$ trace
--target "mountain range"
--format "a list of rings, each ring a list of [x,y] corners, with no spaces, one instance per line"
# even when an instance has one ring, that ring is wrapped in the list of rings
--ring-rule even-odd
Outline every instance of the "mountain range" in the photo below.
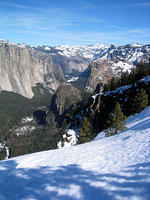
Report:
[[[56,47],[44,46],[38,47],[35,49],[49,53],[54,56],[57,55],[64,56],[70,59],[81,58],[86,61],[89,62],[101,62],[105,60],[109,61],[114,68],[122,68],[122,70],[126,70],[130,69],[133,65],[142,60],[147,62],[148,61],[146,58],[150,52],[150,45],[145,45],[134,43],[136,44],[129,44],[120,46],[116,45],[111,45],[101,44],[91,45],[75,46],[71,46],[67,45]]]
[[[100,82],[106,82],[112,77],[118,75],[123,71],[130,71],[136,63],[142,60],[148,63],[150,52],[150,45],[135,44],[118,46],[119,45],[110,45],[100,44],[94,45],[72,46],[67,46],[69,45],[55,47],[45,46],[32,47],[26,44],[14,44],[8,41],[4,40],[0,40],[0,90],[12,91],[19,94],[31,99],[34,95],[32,88],[38,83],[40,83],[52,93],[54,93],[62,83],[67,82],[67,80],[73,77],[76,77],[76,79],[81,76],[86,69],[86,78],[85,89],[90,91],[94,91],[96,86]]]

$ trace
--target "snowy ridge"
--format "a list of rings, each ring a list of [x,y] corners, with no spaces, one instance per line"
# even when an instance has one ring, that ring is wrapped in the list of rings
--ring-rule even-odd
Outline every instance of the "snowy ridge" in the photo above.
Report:
[[[90,62],[95,61],[99,61],[108,60],[119,65],[128,64],[132,64],[143,59],[143,56],[147,54],[150,50],[150,45],[144,45],[136,43],[135,44],[121,45],[123,46],[113,45],[104,44],[86,45],[66,45],[54,47],[48,46],[41,46],[33,47],[33,49],[43,51],[51,54],[52,55],[61,55],[69,58],[78,56],[88,60]],[[0,45],[3,44],[8,44],[15,45],[21,48],[29,46],[29,45],[24,43],[22,44],[14,44],[6,40],[0,39]],[[121,62],[123,63],[118,63]]]
[[[73,46],[67,45],[55,47],[55,48],[58,52],[58,54],[68,57],[81,56],[91,61],[102,60],[106,60],[106,59],[115,61],[117,64],[118,62],[119,61],[132,63],[135,62],[139,59],[140,60],[144,54],[150,50],[150,45],[145,45],[139,44],[135,43],[137,44],[125,45],[121,46],[113,45],[102,44],[90,45],[75,45]]]
[[[51,54],[52,55],[58,55],[66,57],[69,59],[72,59],[79,58],[89,62],[101,62],[106,61],[110,63],[111,65],[111,69],[114,74],[118,75],[123,71],[130,71],[136,63],[141,61],[142,60],[146,62],[150,61],[149,60],[150,45],[145,45],[134,43],[136,44],[121,45],[123,46],[113,45],[102,44],[88,45],[72,45],[74,46],[68,45],[53,47],[53,48],[49,46],[38,47],[37,49]]]
[[[132,86],[133,85],[126,85],[121,87],[120,87],[114,90],[103,93],[98,93],[94,95],[92,95],[93,100],[94,99],[98,96],[101,95],[106,95],[104,96],[111,95],[112,93],[116,94],[114,93],[120,93],[121,94],[126,90],[130,89]],[[138,81],[139,82],[144,82],[145,84],[149,84],[150,82],[150,76],[148,76]],[[136,86],[137,83],[133,84]]]
[[[0,199],[3,200],[70,200],[121,200],[150,200],[150,151],[149,147],[150,143],[150,107],[149,107],[135,116],[129,117],[127,125],[128,129],[119,134],[106,138],[80,145],[63,149],[46,151],[18,157],[0,162],[0,181],[1,185],[0,190]]]
[[[6,40],[1,39],[0,42],[0,48],[4,44],[9,44],[14,45],[20,48],[24,48],[27,47],[33,50],[34,50],[34,54],[41,58],[43,57],[43,58],[48,54],[50,54],[55,61],[59,61],[61,65],[68,63],[68,68],[70,67],[72,69],[78,70],[82,72],[87,68],[89,63],[92,62],[101,62],[106,61],[110,63],[111,69],[114,74],[118,75],[123,71],[130,71],[134,65],[142,60],[149,63],[150,45],[145,45],[134,43],[136,44],[120,45],[122,46],[114,45],[101,44],[89,45],[66,45],[54,47],[48,46],[49,45],[43,46],[39,46],[31,48],[29,45],[25,44],[14,44]],[[47,53],[45,55],[41,54],[41,52]],[[71,70],[67,72],[71,73]],[[59,60],[60,58],[61,62]],[[66,71],[65,72],[67,75]]]
[[[133,69],[133,64],[126,62],[120,61],[116,63],[112,63],[112,67],[111,68],[113,73],[116,74],[119,72],[119,73],[129,71],[127,72],[131,72],[132,67]]]
[[[133,86],[131,85],[126,85],[121,87],[120,87],[115,90],[111,91],[105,93],[104,95],[108,95],[112,93],[118,93],[122,94],[123,92],[124,91],[129,89]],[[150,82],[150,76],[148,76],[136,82],[143,82],[147,84],[149,84]],[[134,83],[135,87],[137,83]]]
[[[72,46],[67,45],[56,47],[57,51],[58,49],[58,54],[63,55],[67,57],[71,57],[79,55],[90,60],[93,60],[97,58],[98,56],[99,58],[99,54],[103,52],[103,53],[107,51],[110,46],[110,45],[101,44],[97,44],[95,45],[91,45],[75,46],[76,45]]]

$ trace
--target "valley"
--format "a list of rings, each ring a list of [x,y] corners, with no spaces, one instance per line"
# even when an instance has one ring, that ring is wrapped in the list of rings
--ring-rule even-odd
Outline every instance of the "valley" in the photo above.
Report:
[[[149,82],[135,85],[134,89],[126,91],[122,94],[115,94],[111,96],[101,95],[100,96],[95,94],[101,93],[106,85],[114,78],[119,79],[123,73],[131,73],[136,67],[137,63],[142,62],[147,63],[146,66],[149,67],[149,59],[150,45],[146,45],[134,44],[121,46],[100,44],[94,45],[72,46],[67,45],[55,47],[45,46],[32,47],[25,44],[14,44],[5,40],[0,40],[0,120],[0,143],[9,149],[9,157],[21,155],[49,149],[56,149],[62,135],[64,134],[63,123],[66,123],[67,129],[72,129],[78,134],[83,118],[87,117],[90,122],[92,132],[94,137],[106,127],[106,120],[117,100],[122,106],[123,112],[128,116],[133,113],[128,111],[130,103],[128,100],[124,101],[124,99],[131,99],[140,89],[144,88],[150,97]],[[6,152],[1,147],[1,159],[6,158]],[[110,100],[112,103],[111,107],[109,104]],[[94,102],[92,94],[95,96]],[[146,76],[137,79],[137,81]],[[147,76],[150,75],[148,71]]]

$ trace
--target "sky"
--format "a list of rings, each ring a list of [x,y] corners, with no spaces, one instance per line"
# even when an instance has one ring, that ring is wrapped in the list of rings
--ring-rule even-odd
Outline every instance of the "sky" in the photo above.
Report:
[[[0,0],[0,39],[5,39],[15,43],[26,43],[32,46],[45,45],[55,46],[64,45],[88,45],[101,43],[110,44],[120,44],[118,45],[134,43],[150,44],[150,0]]]

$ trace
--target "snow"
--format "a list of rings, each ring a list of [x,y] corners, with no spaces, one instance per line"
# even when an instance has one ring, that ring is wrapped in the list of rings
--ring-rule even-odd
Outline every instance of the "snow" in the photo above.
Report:
[[[19,48],[24,48],[28,46],[28,45],[24,43],[22,44],[18,44],[15,46],[21,47]]]
[[[135,47],[142,47],[143,45],[142,44],[134,43],[130,46]]]
[[[68,80],[67,81],[67,82],[71,82],[75,81],[79,79],[79,77],[73,77]]]
[[[7,43],[9,41],[2,39],[0,39],[0,43]]]
[[[93,88],[86,86],[86,90],[89,91],[93,91]]]
[[[75,45],[71,46],[67,45],[56,47],[54,48],[57,50],[58,54],[71,58],[72,57],[80,57],[85,59],[90,62],[100,62],[105,61],[110,62],[111,66],[111,69],[114,74],[119,75],[123,70],[123,72],[127,71],[130,72],[136,62],[140,62],[143,58],[145,55],[147,58],[147,53],[150,49],[150,45],[143,45],[135,43],[135,44],[119,46],[115,45],[98,44],[92,45]]]
[[[133,86],[131,85],[128,85],[120,87],[115,90],[107,92],[105,93],[108,95],[110,95],[112,93],[118,93],[122,94],[123,92],[124,91],[129,89]],[[149,84],[150,82],[150,76],[148,76],[140,80],[138,81],[140,82],[146,82],[144,83]],[[137,84],[138,83],[133,84],[136,86]]]
[[[141,57],[144,55],[143,52],[141,52],[135,51],[129,59],[129,62],[135,62],[137,59],[139,63]]]
[[[94,95],[92,95],[93,100],[94,99],[96,99],[98,97],[96,96],[103,95],[105,94],[103,93],[98,93]]]
[[[128,129],[114,136],[106,138],[101,138],[91,142],[66,148],[55,150],[51,150],[32,154],[18,157],[0,162],[0,199],[3,200],[81,200],[150,200],[150,141],[150,107],[149,107],[137,115],[129,117],[127,125]]]
[[[9,148],[8,147],[4,147],[6,148],[6,159],[10,158],[9,157]]]
[[[102,44],[96,44],[94,45],[65,45],[56,47],[57,51],[58,49],[58,54],[63,55],[67,57],[71,57],[80,55],[81,56],[90,60],[93,60],[97,58],[101,52],[105,52],[109,49],[110,45]]]
[[[0,148],[4,148],[5,145],[2,143],[0,143]]]
[[[133,67],[133,64],[125,62],[120,61],[116,63],[113,63],[112,66],[112,70],[115,74],[116,71],[120,73],[122,72],[126,72],[126,71],[130,72]]]
[[[76,145],[78,141],[78,131],[76,130],[71,129],[67,129],[65,134],[63,136],[62,140],[59,141],[57,145],[58,149],[63,148],[70,147]]]
[[[1,149],[5,149],[6,154],[6,158],[4,159],[8,159],[9,157],[9,148],[6,146],[5,141],[4,143],[0,143],[0,152],[1,150]]]
[[[126,90],[130,89],[132,86],[131,85],[128,85],[120,87],[115,90],[107,92],[105,93],[108,95],[114,93],[120,93],[121,94]]]
[[[150,76],[148,76],[140,80],[140,82],[144,82],[148,84],[149,82],[150,84]]]
[[[94,141],[99,140],[105,138],[105,132],[103,131],[99,133],[94,140]]]
[[[24,125],[26,126],[16,128],[15,131],[18,137],[19,136],[24,134],[28,131],[30,134],[31,132],[32,131],[37,127],[29,125]]]
[[[0,39],[0,45],[5,44],[16,46],[20,48],[24,48],[28,46],[28,45],[24,43],[22,44],[15,44],[7,40]]]
[[[43,48],[48,51],[49,50],[51,50],[51,48],[47,46]]]
[[[131,85],[127,85],[120,87],[112,91],[110,91],[103,93],[98,93],[94,95],[92,95],[92,98],[94,99],[98,98],[96,97],[100,95],[108,96],[106,95],[111,95],[113,92],[113,94],[118,93],[122,94],[124,91],[129,89],[133,86]],[[148,76],[138,81],[139,82],[144,82],[145,84],[149,84],[150,82],[150,76]],[[135,83],[134,85],[136,88],[137,83]],[[135,91],[140,91],[138,89]],[[127,99],[124,100],[127,101]]]
[[[25,117],[27,118],[23,118],[22,121],[23,123],[27,123],[33,121],[35,119],[32,117]]]

